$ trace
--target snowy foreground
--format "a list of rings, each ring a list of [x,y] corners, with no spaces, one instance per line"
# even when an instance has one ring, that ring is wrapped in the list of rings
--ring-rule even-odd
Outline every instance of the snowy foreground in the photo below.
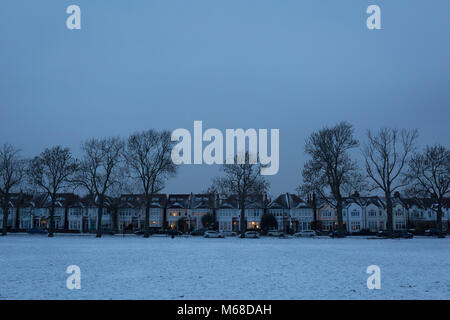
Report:
[[[0,238],[0,299],[450,299],[450,238],[442,239],[429,238],[399,239],[378,239],[356,238],[334,239],[327,238],[305,239],[290,238],[286,239],[240,239],[236,238],[216,239],[206,239],[199,237],[182,238],[154,237],[147,239],[135,236],[106,236],[98,240],[94,236],[57,235],[51,239],[41,235],[10,235]],[[66,268],[70,265],[78,265],[81,269],[81,290],[66,289]],[[368,290],[366,268],[373,263],[381,268],[381,290]]]

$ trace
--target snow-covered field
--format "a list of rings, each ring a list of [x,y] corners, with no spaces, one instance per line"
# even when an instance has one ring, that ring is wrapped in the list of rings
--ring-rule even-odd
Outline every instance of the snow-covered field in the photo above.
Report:
[[[153,237],[149,239],[133,236],[123,238],[119,236],[106,236],[100,239],[90,236],[58,235],[51,239],[41,235],[10,235],[0,238],[0,299],[450,299],[450,239],[418,238],[405,240],[355,238],[335,239],[326,238],[306,239],[274,239],[270,238],[254,239],[225,238],[221,239]],[[81,290],[66,289],[66,268],[70,265],[78,265],[81,269]],[[368,290],[366,268],[373,263],[381,268],[381,290]]]

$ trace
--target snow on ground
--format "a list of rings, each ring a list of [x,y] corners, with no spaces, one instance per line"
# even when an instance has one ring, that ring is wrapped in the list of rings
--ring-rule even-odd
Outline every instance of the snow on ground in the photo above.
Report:
[[[53,238],[48,238],[44,235],[9,235],[0,239],[0,299],[450,299],[450,238],[373,239],[350,237],[343,239],[320,238],[310,239],[297,238],[279,239],[270,238],[252,239],[226,238],[222,239],[152,237],[148,239],[135,236],[105,236],[100,239],[91,236],[57,235]],[[66,289],[66,268],[70,265],[78,265],[81,269],[81,290]],[[381,268],[381,290],[368,290],[366,268],[373,263]]]

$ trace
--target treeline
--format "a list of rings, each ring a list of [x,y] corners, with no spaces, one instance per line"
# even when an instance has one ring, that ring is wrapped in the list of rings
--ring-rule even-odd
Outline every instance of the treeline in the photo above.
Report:
[[[367,131],[366,143],[361,145],[354,135],[353,126],[344,121],[332,127],[326,127],[312,134],[306,139],[305,152],[312,158],[305,163],[302,173],[304,183],[298,188],[302,193],[314,192],[337,209],[338,233],[343,236],[344,230],[342,211],[343,207],[343,196],[355,191],[381,192],[385,199],[387,215],[387,225],[388,231],[393,232],[393,210],[392,199],[395,192],[401,189],[407,194],[430,198],[436,203],[437,221],[437,230],[442,231],[442,209],[444,198],[449,194],[450,178],[450,150],[441,145],[426,146],[424,150],[420,150],[417,145],[418,131],[414,130],[383,128],[376,132]],[[363,163],[362,167],[352,156],[350,152],[359,150],[362,154]]]
[[[0,152],[0,193],[3,211],[3,227],[2,234],[6,236],[6,230],[8,215],[8,205],[12,191],[25,185],[35,190],[46,193],[50,200],[48,237],[53,237],[54,231],[54,219],[55,205],[57,194],[69,188],[80,189],[96,200],[96,205],[98,209],[98,225],[101,226],[105,199],[110,194],[122,189],[131,180],[135,188],[146,197],[146,205],[145,236],[149,237],[149,216],[151,195],[155,194],[162,190],[167,179],[176,174],[176,167],[173,163],[170,156],[173,145],[170,132],[149,130],[132,134],[128,139],[124,140],[118,137],[113,137],[101,139],[91,139],[83,143],[81,147],[82,154],[79,159],[75,158],[68,148],[57,146],[45,149],[42,153],[32,159],[24,159],[20,157],[19,150],[9,144],[4,144]],[[97,227],[97,237],[101,237],[102,229]]]
[[[314,193],[337,208],[338,234],[344,235],[342,210],[344,197],[355,191],[381,191],[386,199],[387,225],[389,231],[393,231],[392,199],[394,192],[401,189],[410,194],[431,198],[436,204],[438,230],[442,230],[442,207],[444,199],[449,194],[450,180],[450,150],[441,145],[427,146],[421,152],[416,145],[418,134],[417,130],[403,130],[384,128],[376,132],[367,131],[367,142],[362,146],[354,136],[353,127],[344,121],[332,127],[325,127],[313,133],[306,139],[305,153],[311,157],[304,165],[302,172],[303,182],[297,190],[302,194]],[[69,188],[81,190],[96,200],[98,211],[98,225],[101,226],[105,198],[109,195],[122,192],[130,183],[135,191],[145,196],[145,214],[144,237],[150,237],[149,225],[150,203],[152,196],[163,189],[167,180],[176,175],[177,169],[171,158],[173,144],[170,131],[149,130],[132,134],[126,139],[115,137],[100,139],[91,139],[81,144],[81,158],[75,158],[68,148],[60,146],[48,148],[32,159],[25,159],[20,156],[20,150],[7,143],[0,148],[0,194],[3,211],[3,226],[2,235],[6,235],[9,202],[12,191],[25,186],[30,189],[46,193],[50,201],[48,234],[51,238],[54,233],[54,213],[57,194]],[[225,164],[221,167],[222,175],[213,179],[210,191],[237,198],[240,206],[241,224],[245,223],[245,208],[248,201],[268,191],[270,185],[260,173],[261,163],[251,164],[250,155],[246,152],[244,163]],[[351,152],[360,149],[364,160],[362,166],[352,158]],[[97,227],[97,237],[101,237],[102,229]],[[241,230],[246,230],[242,224]]]

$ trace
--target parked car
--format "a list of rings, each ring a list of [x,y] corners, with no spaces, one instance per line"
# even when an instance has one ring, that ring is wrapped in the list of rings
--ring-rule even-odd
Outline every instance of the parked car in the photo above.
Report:
[[[377,237],[389,237],[390,235],[389,231],[385,230],[379,230],[376,234]]]
[[[246,231],[244,235],[245,237],[246,238],[259,238],[260,236],[258,232],[254,231],[247,231],[247,233]]]
[[[355,236],[371,236],[376,235],[376,232],[368,230],[369,229],[363,229],[357,232],[352,232],[351,234]]]
[[[197,229],[199,230],[195,230],[191,232],[190,231],[190,235],[195,236],[203,236],[204,234],[207,230],[208,229]]]
[[[408,239],[413,238],[413,234],[405,230],[397,230],[392,233],[391,233],[387,230],[379,230],[381,231],[377,232],[377,237],[392,238],[403,238]]]
[[[34,228],[33,229],[29,229],[28,228],[27,233],[34,234],[46,234],[49,232],[46,230]]]
[[[233,231],[222,231],[221,233],[225,236],[237,236],[237,233]]]
[[[163,229],[151,228],[149,231],[150,234],[153,235],[164,235],[168,233],[164,230]]]
[[[143,230],[139,230],[133,233],[136,235],[144,235],[144,231]]]
[[[102,228],[102,234],[109,235],[115,235],[116,233],[116,231],[112,229],[107,228],[109,229]]]
[[[294,236],[299,237],[313,237],[317,235],[315,231],[313,230],[308,230],[306,231],[301,231],[294,234]]]
[[[402,238],[409,239],[413,238],[413,234],[407,231],[403,230],[397,230],[399,231],[394,231],[394,238]]]
[[[446,235],[446,234],[443,230],[442,232],[437,230],[437,229],[432,228],[434,229],[429,229],[425,230],[425,235],[428,236],[432,236],[445,237]]]
[[[176,230],[171,229],[167,231],[168,235],[171,236],[176,236],[183,235],[183,232]]]
[[[204,232],[204,237],[207,238],[224,238],[224,236],[221,232],[210,230]]]
[[[336,237],[344,237],[348,235],[348,232],[346,231],[344,231],[342,235],[339,235],[339,231],[337,230],[333,230],[335,231],[330,232],[328,235],[333,238]]]
[[[267,235],[269,236],[278,237],[284,237],[285,235],[282,231],[274,230],[270,230],[272,231],[268,231]]]

